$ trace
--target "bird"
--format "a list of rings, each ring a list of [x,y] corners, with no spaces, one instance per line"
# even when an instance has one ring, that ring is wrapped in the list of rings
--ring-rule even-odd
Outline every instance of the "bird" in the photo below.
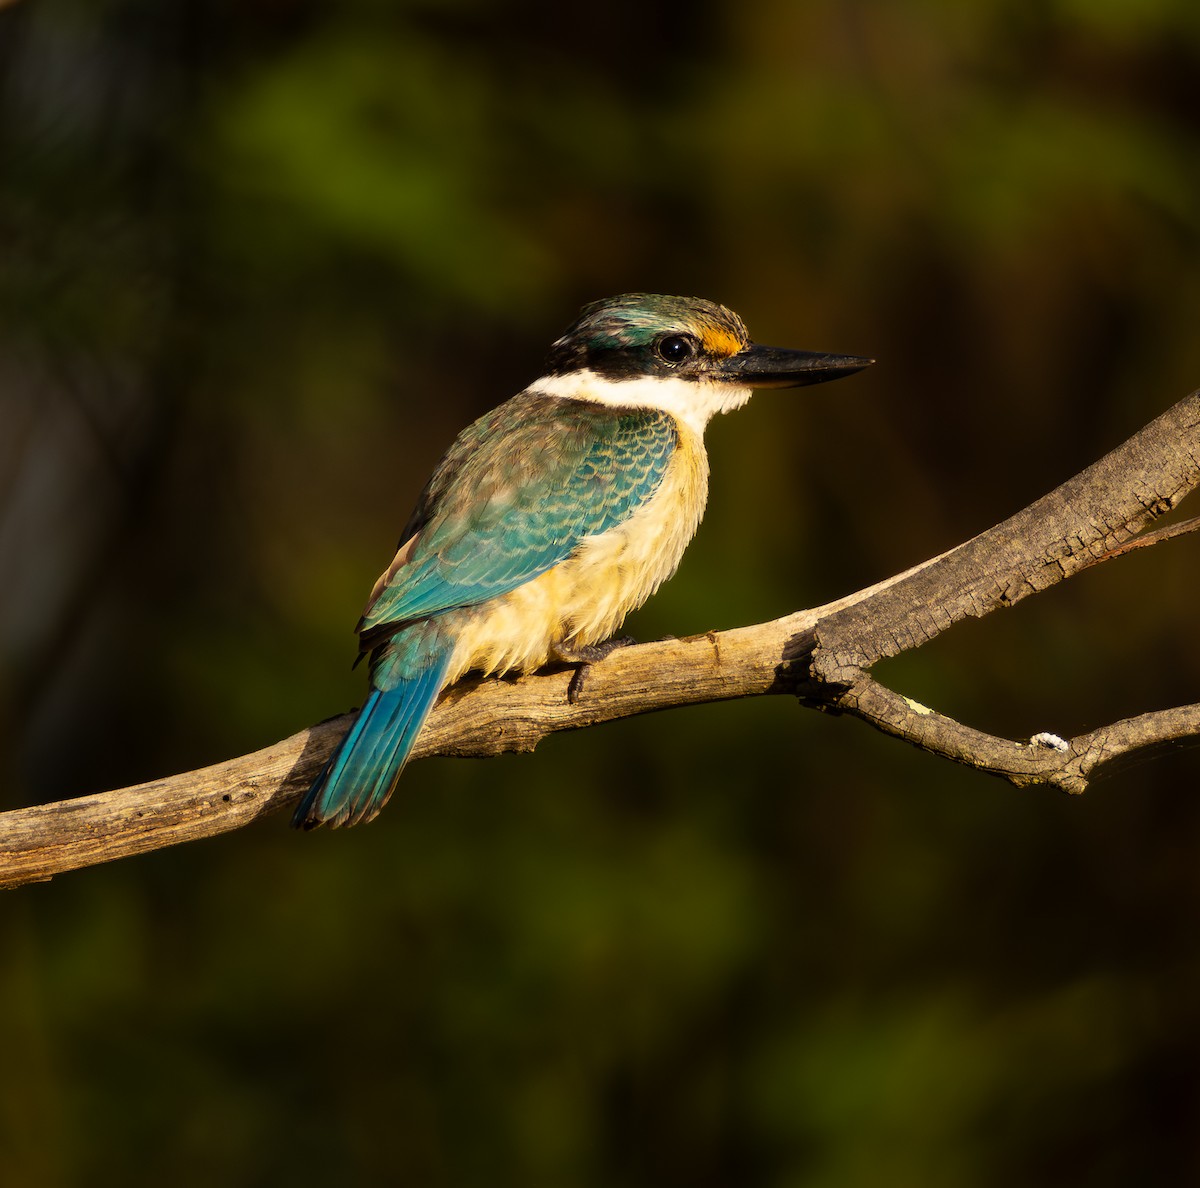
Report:
[[[461,431],[430,477],[401,533],[396,555],[375,583],[356,629],[361,659],[367,657],[370,688],[356,718],[296,808],[291,824],[299,828],[350,826],[373,819],[392,795],[421,727],[442,690],[471,670],[482,675],[531,672],[553,662],[585,667],[623,641],[616,634],[624,619],[673,574],[699,524],[707,502],[709,466],[702,435],[712,416],[743,407],[755,388],[789,388],[821,383],[857,373],[873,359],[753,344],[741,318],[718,303],[698,298],[632,293],[588,304],[550,350],[544,375]]]

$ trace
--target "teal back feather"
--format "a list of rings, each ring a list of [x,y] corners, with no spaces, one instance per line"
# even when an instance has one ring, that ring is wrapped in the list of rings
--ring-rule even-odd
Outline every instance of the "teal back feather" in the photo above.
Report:
[[[655,493],[665,474],[678,441],[678,430],[669,414],[657,410],[623,409],[524,393],[484,416],[461,434],[430,481],[408,529],[419,534],[411,556],[367,607],[359,626],[365,646],[399,624],[508,593],[568,557],[583,538],[616,528]]]

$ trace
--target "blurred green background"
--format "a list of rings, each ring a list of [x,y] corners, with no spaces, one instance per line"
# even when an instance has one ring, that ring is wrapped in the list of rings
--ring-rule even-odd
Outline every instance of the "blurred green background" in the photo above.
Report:
[[[360,701],[351,626],[430,468],[460,427],[537,375],[547,347],[586,300],[636,289],[707,296],[736,308],[761,342],[878,356],[872,372],[826,389],[768,394],[711,427],[711,511],[677,577],[628,626],[641,639],[749,623],[834,598],[955,544],[1051,489],[1200,383],[1200,8],[1191,0],[885,0],[564,6],[550,3],[46,0],[0,11],[0,808],[49,800],[177,772],[253,750]],[[0,898],[0,1162],[10,1185],[623,1185],[916,1186],[1192,1183],[1200,1181],[1200,752],[1173,755],[1102,783],[1082,799],[1019,791],[779,699],[695,708],[550,740],[534,756],[416,763],[379,822],[351,833],[297,836],[276,816],[237,835],[74,874]],[[1189,539],[1119,561],[879,669],[903,691],[985,729],[1069,733],[1197,696],[1196,548]]]

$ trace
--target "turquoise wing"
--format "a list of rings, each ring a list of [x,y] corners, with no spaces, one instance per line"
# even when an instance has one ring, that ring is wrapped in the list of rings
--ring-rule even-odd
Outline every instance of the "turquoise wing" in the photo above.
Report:
[[[679,440],[673,418],[661,411],[618,408],[523,393],[474,423],[460,435],[432,477],[400,543],[415,535],[410,554],[387,574],[366,608],[358,629],[366,647],[404,623],[500,596],[535,578],[569,556],[582,539],[617,527],[652,496],[662,481]]]

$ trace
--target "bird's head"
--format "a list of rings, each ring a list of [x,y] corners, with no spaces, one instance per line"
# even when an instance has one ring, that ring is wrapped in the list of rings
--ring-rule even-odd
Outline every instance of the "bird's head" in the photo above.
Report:
[[[855,373],[872,363],[872,359],[764,346],[751,342],[743,321],[729,309],[705,299],[646,294],[628,294],[590,304],[552,347],[545,376],[532,387],[535,391],[628,406],[665,408],[702,429],[712,414],[744,405],[753,388],[785,388],[816,384]]]

